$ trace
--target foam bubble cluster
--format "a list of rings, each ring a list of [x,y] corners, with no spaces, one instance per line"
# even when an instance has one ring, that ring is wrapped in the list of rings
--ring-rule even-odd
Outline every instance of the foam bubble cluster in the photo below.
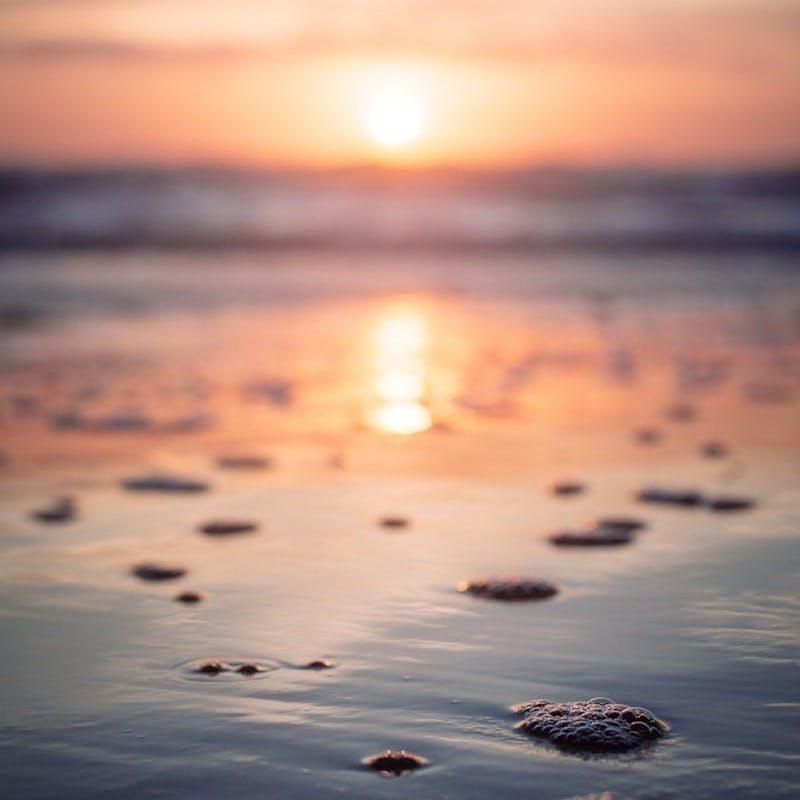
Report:
[[[616,703],[606,698],[594,698],[589,700],[560,703],[544,699],[538,699],[514,706],[512,710],[524,718],[515,726],[524,732],[563,748],[603,753],[620,752],[632,749],[659,738],[667,732],[668,726],[645,709]]]

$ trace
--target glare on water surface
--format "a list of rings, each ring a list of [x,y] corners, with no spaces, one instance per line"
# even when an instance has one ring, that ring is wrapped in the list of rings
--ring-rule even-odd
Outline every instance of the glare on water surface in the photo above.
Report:
[[[370,425],[377,430],[394,434],[411,434],[423,431],[431,427],[432,415],[425,402],[427,367],[425,358],[428,341],[428,330],[424,319],[420,313],[413,308],[399,307],[390,309],[378,320],[373,337],[373,369],[371,383],[371,410],[368,416]]]

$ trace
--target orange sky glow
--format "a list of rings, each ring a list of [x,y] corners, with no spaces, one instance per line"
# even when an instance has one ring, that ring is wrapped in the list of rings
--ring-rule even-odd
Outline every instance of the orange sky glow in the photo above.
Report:
[[[509,166],[525,163],[704,165],[781,164],[796,162],[800,153],[800,6],[785,0],[652,0],[583,0],[577,3],[468,0],[340,0],[233,0],[225,4],[203,0],[0,0],[0,161],[8,163],[87,164],[101,163],[221,163],[275,166],[330,167],[356,163],[411,165]],[[389,147],[370,131],[369,113],[377,95],[396,93],[411,97],[421,116],[419,131],[401,146]]]

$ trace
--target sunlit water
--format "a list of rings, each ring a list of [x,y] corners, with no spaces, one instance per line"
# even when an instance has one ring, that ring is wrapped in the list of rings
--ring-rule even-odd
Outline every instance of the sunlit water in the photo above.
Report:
[[[12,797],[534,797],[551,800],[606,790],[624,798],[791,798],[800,792],[798,661],[800,308],[798,275],[782,257],[599,259],[342,260],[312,253],[285,257],[140,255],[7,258],[0,268],[4,304],[30,310],[30,321],[5,332],[1,351],[4,390],[0,588],[4,667],[0,753],[5,790]],[[509,705],[535,697],[568,700],[602,695],[648,708],[671,725],[671,735],[644,753],[588,760],[561,753],[515,733]],[[643,515],[651,526],[628,548],[564,552],[549,545],[544,534],[606,513]],[[507,605],[460,595],[455,586],[464,578],[508,573],[542,576],[562,587],[554,601]],[[759,506],[739,514],[639,506],[630,493],[649,483],[752,496]],[[151,496],[123,492],[118,480],[157,469],[209,480],[212,491],[197,495]],[[363,756],[402,746],[431,762],[415,775],[386,780],[360,767]],[[187,578],[164,584],[142,584],[127,573],[131,563],[159,559],[188,567]],[[260,533],[221,541],[197,533],[197,524],[218,517],[258,519]],[[190,665],[210,658],[259,662],[270,669],[254,677],[196,675]],[[27,515],[62,493],[77,497],[78,520],[47,527]],[[271,470],[221,470],[214,458],[231,454],[270,456]],[[587,482],[586,495],[557,500],[546,486],[563,477]],[[717,438],[731,447],[729,458],[703,459],[697,448]],[[170,599],[182,587],[205,591],[206,601],[190,608]],[[691,423],[668,419],[667,408],[680,400],[697,411]],[[658,445],[638,445],[632,432],[653,425],[664,434]],[[410,527],[393,531],[377,525],[386,514],[409,517]],[[335,668],[318,672],[299,668],[315,657],[331,659]]]

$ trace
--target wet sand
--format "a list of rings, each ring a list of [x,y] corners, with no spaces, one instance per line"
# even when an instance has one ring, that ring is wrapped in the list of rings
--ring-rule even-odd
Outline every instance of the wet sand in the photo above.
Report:
[[[615,797],[790,798],[800,790],[795,743],[800,697],[797,688],[800,471],[800,338],[792,274],[761,271],[757,303],[742,272],[719,273],[690,261],[644,277],[629,264],[606,273],[602,300],[585,289],[600,264],[574,265],[556,279],[513,263],[496,263],[493,289],[474,264],[460,273],[418,264],[413,294],[387,264],[337,296],[314,259],[281,272],[232,266],[231,283],[273,291],[322,281],[317,293],[270,304],[248,292],[213,306],[213,278],[194,277],[193,305],[53,318],[52,325],[8,336],[3,353],[4,392],[0,590],[6,660],[0,752],[6,784],[14,797],[245,796],[454,797],[538,796],[550,800],[611,790]],[[665,738],[621,756],[575,755],[516,732],[512,705],[537,697],[566,702],[600,696],[644,707],[671,726]],[[560,593],[541,602],[509,603],[458,593],[459,581],[505,575],[533,576],[557,585]],[[606,517],[632,517],[648,523],[625,547],[553,547],[547,536]],[[732,513],[637,502],[636,493],[647,486],[690,488],[710,497],[753,497],[757,506]],[[64,294],[99,291],[106,274],[90,261],[38,267],[37,281]],[[119,482],[157,472],[209,484],[205,493],[129,492]],[[424,769],[383,780],[361,762],[387,750],[405,750],[427,760]],[[65,525],[44,525],[29,514],[61,496],[74,497],[80,514]],[[212,519],[258,522],[256,536],[202,536],[197,530]],[[137,426],[59,428],[52,416],[68,412],[93,420],[137,416]],[[186,568],[186,577],[152,583],[130,575],[131,566],[152,562]],[[137,291],[163,297],[148,261],[124,274]],[[752,383],[789,388],[778,402],[752,399]],[[271,459],[270,468],[225,469],[220,458]],[[553,496],[547,488],[568,477],[586,488],[570,498]],[[701,449],[709,440],[726,444],[727,455],[705,459]],[[198,673],[196,666],[217,661],[234,667],[217,675]],[[642,445],[635,431],[658,427],[660,441]],[[203,593],[201,604],[173,602],[187,589]],[[396,532],[380,527],[386,517],[414,521]],[[670,408],[689,403],[693,419],[672,419]],[[398,436],[380,425],[420,427],[420,432]],[[313,661],[330,661],[334,669],[306,669]]]

